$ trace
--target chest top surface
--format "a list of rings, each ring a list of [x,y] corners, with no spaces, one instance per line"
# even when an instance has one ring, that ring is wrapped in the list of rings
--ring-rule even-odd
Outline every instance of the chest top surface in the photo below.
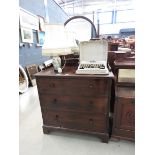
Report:
[[[36,74],[35,73],[35,77],[49,77],[64,78],[114,78],[114,76],[112,72],[108,72],[110,73],[107,75],[96,75],[88,74],[80,75],[75,73],[77,68],[77,67],[70,66],[66,66],[63,70],[62,73],[56,73],[52,67],[45,70],[43,70],[41,71]]]

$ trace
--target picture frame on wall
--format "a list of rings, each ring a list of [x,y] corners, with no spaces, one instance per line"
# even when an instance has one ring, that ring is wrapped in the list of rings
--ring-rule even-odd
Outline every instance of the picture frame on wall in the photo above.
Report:
[[[39,30],[41,31],[45,31],[45,21],[43,17],[38,15],[39,21]]]
[[[33,43],[33,33],[32,29],[26,28],[21,27],[21,36],[22,42],[29,43]]]
[[[45,32],[43,31],[38,31],[38,42],[39,46],[43,46],[45,39]]]
[[[20,16],[19,14],[20,22],[20,27],[24,27],[36,30],[39,30],[39,21],[38,16],[35,15],[22,8],[20,8]]]

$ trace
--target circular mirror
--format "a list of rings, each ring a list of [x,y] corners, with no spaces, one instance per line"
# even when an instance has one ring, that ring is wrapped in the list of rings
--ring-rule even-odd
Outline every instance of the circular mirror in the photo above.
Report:
[[[27,91],[28,87],[28,78],[26,73],[24,69],[20,64],[19,67],[19,93],[23,93]]]

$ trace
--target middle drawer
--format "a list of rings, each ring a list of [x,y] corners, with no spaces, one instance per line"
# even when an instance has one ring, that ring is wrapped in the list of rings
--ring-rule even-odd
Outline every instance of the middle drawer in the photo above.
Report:
[[[108,97],[96,97],[98,98],[90,97],[82,97],[82,98],[78,96],[54,96],[46,94],[42,95],[40,95],[40,102],[41,108],[45,108],[55,110],[65,110],[82,111],[86,111],[99,112],[106,113],[108,110]]]

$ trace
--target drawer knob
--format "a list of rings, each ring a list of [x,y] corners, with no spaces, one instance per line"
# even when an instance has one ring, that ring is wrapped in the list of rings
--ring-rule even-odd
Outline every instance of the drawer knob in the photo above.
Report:
[[[89,101],[89,105],[92,106],[93,105],[93,101]]]
[[[92,88],[93,88],[93,84],[89,84],[89,87]]]
[[[57,103],[57,99],[52,100],[55,102],[53,103]]]
[[[93,119],[91,118],[88,120],[91,122],[93,122]]]
[[[131,103],[134,104],[135,102],[133,99]]]
[[[58,120],[59,116],[57,115],[55,115],[56,120]]]
[[[90,126],[93,127],[94,123],[93,119],[91,118],[90,117],[89,122]]]

